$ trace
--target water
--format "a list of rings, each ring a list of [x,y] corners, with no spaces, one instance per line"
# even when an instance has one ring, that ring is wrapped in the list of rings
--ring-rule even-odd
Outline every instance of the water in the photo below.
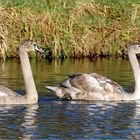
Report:
[[[89,139],[87,140],[96,139],[140,139],[140,101],[118,102],[77,101],[70,101],[58,100],[55,95],[46,90],[44,87],[46,84],[50,85],[54,85],[60,82],[66,78],[69,74],[80,72],[80,73],[87,72],[85,73],[97,72],[103,75],[116,81],[124,87],[128,91],[133,91],[134,85],[133,74],[130,66],[129,61],[120,59],[99,59],[93,62],[87,59],[82,60],[66,60],[62,62],[58,61],[49,62],[46,60],[32,60],[31,63],[36,84],[39,95],[39,103],[35,105],[0,105],[0,139],[41,139],[66,140],[71,139],[82,140]],[[0,84],[8,87],[14,90],[20,94],[22,94],[25,92],[23,79],[20,64],[18,60],[9,60],[4,63],[0,62]]]

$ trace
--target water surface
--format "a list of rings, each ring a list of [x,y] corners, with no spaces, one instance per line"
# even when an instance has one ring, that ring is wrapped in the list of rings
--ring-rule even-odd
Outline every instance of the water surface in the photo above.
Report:
[[[44,88],[45,85],[54,85],[62,81],[69,75],[73,73],[84,73],[84,72],[88,73],[97,72],[109,78],[114,80],[123,86],[129,92],[133,91],[134,85],[133,74],[128,60],[116,59],[99,59],[95,61],[91,61],[88,59],[77,60],[70,59],[63,61],[55,61],[49,62],[46,60],[31,60],[31,63],[36,84],[39,95],[39,103],[34,105],[0,105],[0,139],[52,139],[56,140],[79,139],[79,140],[86,139],[140,139],[140,101],[118,102],[108,102],[86,101],[66,101],[57,99],[55,95],[51,93]],[[0,61],[0,84],[8,87],[14,90],[20,94],[24,94],[25,93],[23,77],[21,68],[19,60],[9,60],[4,63]]]

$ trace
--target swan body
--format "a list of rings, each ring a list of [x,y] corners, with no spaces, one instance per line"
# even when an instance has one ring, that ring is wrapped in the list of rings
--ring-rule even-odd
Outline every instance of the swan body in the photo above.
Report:
[[[42,52],[44,51],[40,48],[34,43],[33,43],[29,40],[24,40],[19,47],[19,53],[22,69],[23,71],[23,75],[25,83],[26,93],[25,95],[21,95],[15,92],[8,88],[1,85],[0,86],[0,104],[32,104],[37,103],[38,99],[38,95],[34,81],[32,73],[28,56],[27,52],[34,51],[36,51],[34,50]]]
[[[57,97],[62,98],[70,99],[75,100],[95,100],[112,101],[131,100],[136,100],[140,99],[140,70],[138,61],[135,54],[140,53],[140,44],[136,43],[132,43],[128,48],[128,54],[131,65],[134,73],[135,85],[135,89],[134,93],[128,93],[119,85],[115,82],[101,75],[95,73],[87,74],[76,74],[72,75],[57,86],[46,86],[46,88],[52,91],[56,94]]]

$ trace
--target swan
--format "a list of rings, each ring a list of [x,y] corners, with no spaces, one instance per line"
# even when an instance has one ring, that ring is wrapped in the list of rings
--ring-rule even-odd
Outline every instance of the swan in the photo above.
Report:
[[[19,46],[18,51],[19,49],[19,54],[22,68],[24,80],[25,82],[26,93],[25,95],[21,95],[4,86],[0,85],[0,104],[32,104],[37,103],[38,99],[38,95],[34,81],[33,77],[29,60],[27,52],[35,51],[43,52],[43,50],[37,46],[38,45],[29,40],[24,40]]]
[[[113,81],[101,75],[96,73],[86,74],[87,73],[79,74],[74,74],[70,76],[65,80],[63,82],[56,86],[44,86],[48,89],[54,92],[58,98],[70,99],[75,100],[93,100],[112,101],[131,100],[136,100],[140,99],[140,69],[139,64],[137,59],[136,54],[140,53],[140,44],[138,43],[131,43],[127,49],[128,55],[131,65],[134,75],[135,85],[135,89],[133,93],[127,93],[120,85]]]

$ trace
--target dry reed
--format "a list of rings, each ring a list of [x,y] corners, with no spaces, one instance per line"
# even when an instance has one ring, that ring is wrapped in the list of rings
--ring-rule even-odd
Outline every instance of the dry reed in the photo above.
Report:
[[[37,42],[45,48],[47,52],[46,54],[51,55],[51,58],[80,57],[110,56],[111,55],[122,56],[126,51],[126,46],[129,41],[140,41],[140,23],[139,25],[140,17],[140,5],[138,4],[129,3],[129,5],[124,2],[120,1],[116,5],[112,1],[108,4],[102,2],[97,0],[93,1],[94,0],[77,0],[72,2],[66,1],[57,1],[42,1],[47,5],[42,11],[32,7],[28,6],[23,7],[17,6],[12,6],[8,7],[1,3],[0,10],[0,54],[1,58],[9,57],[13,57],[17,56],[17,46],[22,39],[28,38],[33,40]]]

